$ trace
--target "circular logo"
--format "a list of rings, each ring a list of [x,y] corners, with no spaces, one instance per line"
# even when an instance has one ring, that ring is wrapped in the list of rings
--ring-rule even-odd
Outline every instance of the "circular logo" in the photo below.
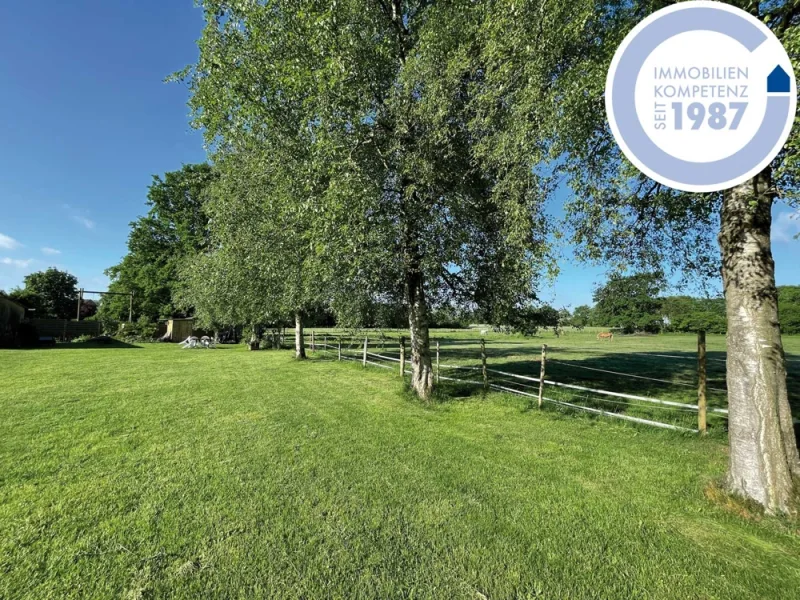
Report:
[[[694,1],[679,3],[656,12],[640,23],[629,33],[615,53],[606,81],[606,110],[613,135],[627,158],[650,178],[676,189],[692,192],[720,191],[746,181],[767,166],[781,150],[792,128],[796,107],[796,83],[790,60],[778,39],[762,22],[742,10],[719,2]]]

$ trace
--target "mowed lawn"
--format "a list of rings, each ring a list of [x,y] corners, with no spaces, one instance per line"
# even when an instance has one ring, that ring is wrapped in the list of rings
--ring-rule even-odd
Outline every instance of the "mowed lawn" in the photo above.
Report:
[[[725,440],[713,436],[704,438],[527,408],[524,399],[507,395],[472,396],[426,407],[408,398],[396,373],[332,361],[295,362],[290,352],[248,352],[242,347],[183,351],[173,344],[91,348],[74,344],[34,351],[0,351],[0,598],[558,598],[796,598],[800,592],[800,535],[797,524],[770,518],[745,518],[705,498],[704,491],[725,472]]]

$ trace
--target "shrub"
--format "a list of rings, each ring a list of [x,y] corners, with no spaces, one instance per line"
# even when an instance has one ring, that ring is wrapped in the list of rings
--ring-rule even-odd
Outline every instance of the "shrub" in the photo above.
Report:
[[[133,323],[124,323],[120,324],[117,333],[117,337],[132,341],[150,341],[154,339],[158,329],[158,325],[145,316],[143,316]]]

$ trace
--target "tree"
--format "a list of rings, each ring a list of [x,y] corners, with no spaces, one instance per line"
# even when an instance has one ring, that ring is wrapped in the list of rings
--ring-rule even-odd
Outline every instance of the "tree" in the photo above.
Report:
[[[597,17],[602,26],[600,30],[586,29],[593,36],[572,59],[556,86],[561,114],[552,148],[565,158],[558,168],[565,174],[575,195],[566,207],[570,238],[585,259],[606,261],[618,267],[635,266],[643,270],[666,269],[682,271],[686,278],[709,282],[721,271],[726,301],[728,348],[727,366],[730,455],[728,489],[760,503],[770,512],[792,512],[793,479],[800,477],[800,462],[787,395],[784,356],[778,322],[777,296],[770,244],[771,208],[779,189],[786,195],[798,193],[798,151],[800,144],[796,126],[784,151],[771,166],[752,179],[723,193],[689,194],[667,188],[639,173],[622,155],[609,131],[602,100],[607,69],[619,41],[635,24],[664,3],[643,1],[626,3],[605,2]],[[755,2],[749,0],[735,3],[761,18],[786,45],[791,57],[800,57],[800,9],[796,2]],[[717,233],[720,253],[713,242]]]
[[[770,168],[755,178],[724,193],[720,245],[722,249],[722,272],[726,301],[728,329],[728,383],[730,458],[729,487],[737,493],[754,498],[770,510],[790,511],[794,477],[800,477],[800,464],[787,392],[785,361],[778,319],[778,300],[770,243],[771,213],[774,195]]]
[[[516,310],[511,314],[508,322],[502,324],[513,330],[526,336],[531,336],[536,334],[541,329],[551,327],[556,336],[560,336],[562,324],[563,313],[551,306],[544,304],[537,307],[531,306],[523,307]]]
[[[80,307],[80,318],[84,319],[92,317],[97,313],[98,309],[98,305],[94,300],[88,299],[82,299]]]
[[[778,302],[781,332],[785,334],[800,334],[800,286],[778,286]]]
[[[622,328],[626,334],[641,331],[655,333],[661,330],[662,324],[661,302],[658,297],[664,285],[663,276],[655,273],[643,273],[628,276],[613,273],[605,285],[597,288],[592,296],[595,303],[593,314],[595,319],[607,326]]]
[[[587,326],[591,325],[592,323],[593,316],[591,307],[587,305],[580,305],[575,308],[570,322],[573,327],[579,330],[583,330]]]
[[[45,318],[69,319],[76,316],[78,295],[77,288],[77,277],[51,266],[47,270],[33,273],[24,277],[24,288],[14,288],[9,295],[11,299],[16,300],[29,308],[35,309],[36,317]]]
[[[547,188],[541,175],[530,168],[533,153],[542,151],[536,138],[527,138],[524,146],[494,152],[485,133],[480,108],[469,104],[471,86],[480,86],[485,73],[469,64],[470,46],[477,43],[486,7],[466,1],[435,5],[426,1],[346,0],[332,4],[307,0],[269,4],[212,0],[204,3],[207,24],[200,42],[200,60],[190,72],[196,122],[223,151],[256,142],[270,148],[285,148],[279,140],[302,140],[297,147],[312,151],[305,163],[325,185],[316,213],[306,215],[318,253],[329,272],[331,302],[341,322],[355,321],[372,302],[404,299],[411,335],[412,387],[420,397],[429,399],[433,385],[429,336],[429,312],[432,306],[449,303],[479,303],[498,319],[529,302],[547,242],[543,205]],[[549,86],[552,72],[541,73],[538,80]],[[500,118],[491,106],[486,118]]]
[[[209,250],[189,263],[183,273],[184,286],[180,294],[184,303],[193,305],[200,320],[210,324],[244,324],[256,331],[264,324],[282,324],[290,315],[295,323],[296,358],[305,358],[303,335],[304,316],[322,302],[325,285],[310,235],[308,215],[317,197],[311,189],[300,189],[310,180],[305,177],[304,163],[289,155],[282,161],[275,161],[275,153],[265,152],[263,147],[243,147],[219,155],[218,170],[219,177],[211,189],[211,199],[207,207],[211,220],[209,228],[210,241]]]
[[[724,334],[726,330],[725,303],[724,298],[697,298],[689,296],[670,296],[662,299],[662,314],[664,318],[665,330],[677,332],[690,332],[705,331],[709,333]]]
[[[533,300],[537,273],[547,264],[547,222],[542,206],[562,175],[575,195],[566,207],[566,231],[584,259],[609,262],[618,269],[681,271],[688,279],[710,280],[722,265],[728,313],[731,444],[730,488],[760,502],[773,512],[790,510],[791,478],[800,468],[788,407],[769,236],[769,209],[777,189],[797,190],[797,134],[774,166],[748,184],[723,194],[683,194],[646,179],[625,160],[607,128],[603,97],[607,69],[618,43],[637,22],[664,4],[661,0],[578,0],[570,3],[535,0],[459,1],[341,0],[335,3],[307,0],[261,3],[244,0],[207,0],[199,62],[189,71],[196,121],[216,149],[239,148],[244,140],[277,145],[283,136],[310,150],[307,166],[325,184],[315,213],[307,216],[316,251],[332,274],[331,299],[339,317],[356,315],[371,302],[404,298],[412,340],[412,385],[420,396],[429,397],[433,381],[428,336],[428,309],[446,301],[477,304],[498,323]],[[800,53],[799,14],[796,2],[741,2],[761,16],[797,57]],[[765,333],[769,348],[754,346],[755,332]],[[712,236],[719,231],[720,257]]]
[[[128,242],[128,252],[120,263],[105,271],[111,279],[109,291],[127,293],[133,291],[133,314],[151,321],[181,314],[173,298],[179,271],[184,261],[206,248],[208,238],[207,227],[208,219],[204,207],[208,197],[208,187],[217,176],[209,164],[183,165],[180,170],[166,173],[163,177],[155,175],[148,191],[148,214],[132,222]],[[100,304],[100,314],[104,319],[128,320],[129,300],[122,296],[105,296]]]

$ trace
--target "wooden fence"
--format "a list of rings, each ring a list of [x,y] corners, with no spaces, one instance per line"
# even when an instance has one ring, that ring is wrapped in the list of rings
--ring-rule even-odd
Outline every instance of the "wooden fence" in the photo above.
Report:
[[[75,321],[56,319],[31,319],[30,322],[37,330],[39,337],[50,337],[65,341],[71,340],[82,335],[99,336],[102,332],[102,324],[98,321]]]
[[[528,398],[530,405],[540,407],[546,403],[563,410],[578,411],[671,430],[706,433],[708,416],[727,420],[726,397],[721,406],[707,406],[707,395],[712,392],[726,394],[726,390],[707,386],[705,337],[702,333],[698,336],[697,383],[692,383],[665,379],[584,365],[577,361],[567,362],[552,358],[552,353],[559,355],[560,348],[542,347],[541,356],[531,356],[526,362],[532,363],[529,371],[538,372],[539,377],[517,373],[501,364],[492,365],[487,357],[485,340],[481,339],[472,359],[466,359],[473,364],[455,364],[444,362],[439,342],[432,344],[432,364],[435,380],[505,392]],[[333,360],[359,361],[363,367],[371,366],[395,370],[403,377],[411,373],[406,360],[406,341],[402,336],[398,342],[382,338],[375,340],[325,334],[313,334],[305,340],[310,350],[325,353]],[[668,400],[637,393],[628,393],[617,390],[600,389],[597,381],[575,382],[582,372],[599,372],[618,378],[629,378],[634,382],[649,381],[665,386],[689,386],[697,392],[698,403]],[[564,381],[556,381],[546,367],[550,364],[559,365],[563,371],[577,374]],[[654,355],[663,358],[692,360],[685,356]],[[600,349],[585,349],[592,352]]]

